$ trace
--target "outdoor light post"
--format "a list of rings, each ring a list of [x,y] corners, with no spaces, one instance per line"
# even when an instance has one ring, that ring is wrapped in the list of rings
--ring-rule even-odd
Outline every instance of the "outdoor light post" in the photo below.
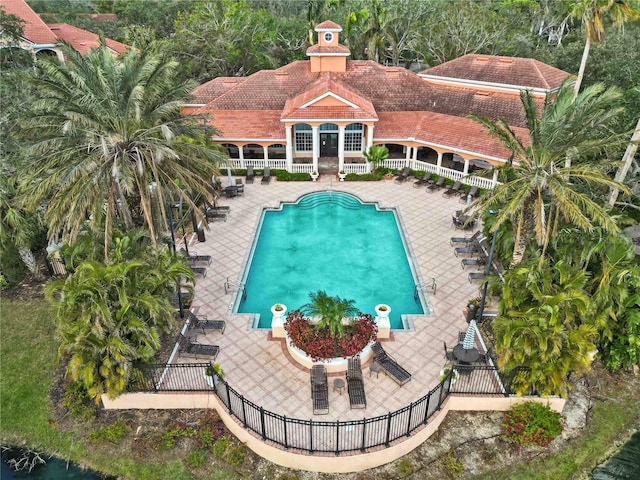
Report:
[[[498,229],[496,228],[493,234],[490,250],[488,258],[487,267],[485,272],[485,279],[483,284],[483,288],[480,305],[476,316],[478,323],[482,322],[488,288],[488,281],[486,278],[489,274],[490,275],[493,264],[493,259],[497,237]],[[490,210],[489,213],[491,214],[495,214],[498,212]]]

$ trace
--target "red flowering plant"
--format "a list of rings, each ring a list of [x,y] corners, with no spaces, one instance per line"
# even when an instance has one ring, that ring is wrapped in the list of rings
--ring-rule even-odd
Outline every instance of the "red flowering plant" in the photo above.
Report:
[[[550,442],[562,432],[562,422],[560,414],[551,410],[549,406],[534,402],[525,402],[515,406],[511,410],[505,413],[502,425],[502,439],[507,442],[517,444],[536,444],[543,447],[547,446]]]
[[[328,326],[315,325],[299,310],[294,310],[287,316],[284,327],[293,345],[302,350],[315,361],[340,357],[345,358],[356,355],[362,351],[365,346],[377,339],[377,326],[374,321],[372,315],[360,313],[349,323],[344,326],[342,336],[334,336]]]

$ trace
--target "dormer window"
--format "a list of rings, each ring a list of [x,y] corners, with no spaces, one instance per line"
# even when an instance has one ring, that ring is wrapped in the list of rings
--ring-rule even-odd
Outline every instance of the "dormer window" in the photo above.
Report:
[[[325,32],[324,35],[324,40],[326,43],[330,43],[332,42],[334,37],[332,32]]]

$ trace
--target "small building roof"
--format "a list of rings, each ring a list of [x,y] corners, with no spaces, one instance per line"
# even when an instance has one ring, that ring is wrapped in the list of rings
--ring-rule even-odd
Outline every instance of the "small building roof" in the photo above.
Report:
[[[330,55],[349,56],[351,53],[349,48],[345,46],[341,45],[323,46],[316,44],[309,47],[306,51],[306,56],[321,55]]]
[[[58,41],[56,35],[52,32],[39,15],[35,13],[25,0],[0,0],[0,6],[3,7],[6,14],[15,15],[24,21],[23,28],[23,33],[22,37],[29,42],[35,44],[54,44]]]
[[[468,54],[461,57],[419,72],[421,76],[430,76],[502,85],[520,88],[533,88],[551,91],[557,89],[570,74],[566,72],[531,58],[512,57],[472,54]]]
[[[261,141],[262,140],[272,140],[276,143],[285,143],[286,134],[284,125],[280,120],[281,110],[206,110],[206,112],[212,116],[212,124],[221,132],[213,138],[221,139]],[[203,113],[202,108],[195,113]]]
[[[48,26],[53,33],[61,40],[71,45],[76,50],[83,55],[100,46],[100,37],[96,34],[73,26],[68,24],[63,23],[61,24],[49,24]],[[105,37],[106,46],[118,54],[123,53],[130,47],[124,44]]]
[[[338,31],[338,32],[342,31],[342,26],[330,20],[326,20],[315,26],[315,31]]]

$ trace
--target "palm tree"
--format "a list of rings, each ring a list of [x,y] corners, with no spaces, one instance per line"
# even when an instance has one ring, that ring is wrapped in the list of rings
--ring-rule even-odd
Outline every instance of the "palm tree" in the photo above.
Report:
[[[108,257],[108,245],[116,217],[128,229],[136,225],[146,225],[154,247],[167,230],[165,208],[168,198],[181,198],[195,208],[190,196],[200,194],[213,201],[213,191],[209,179],[218,172],[217,165],[224,160],[222,154],[210,145],[209,139],[215,132],[203,116],[182,116],[180,110],[195,85],[190,82],[178,83],[175,79],[178,65],[154,54],[130,50],[119,59],[114,58],[104,45],[83,56],[66,44],[62,49],[67,62],[61,63],[54,59],[41,62],[32,80],[41,97],[22,126],[22,134],[31,141],[26,153],[32,160],[23,194],[32,208],[46,202],[45,221],[49,228],[49,238],[68,237],[72,244],[88,218],[93,225],[101,225],[105,232],[104,257]]]
[[[485,126],[491,135],[501,141],[511,152],[510,161],[504,166],[505,182],[472,204],[469,211],[473,215],[485,210],[499,210],[492,231],[509,220],[513,223],[515,242],[511,265],[519,264],[531,239],[535,239],[542,248],[541,264],[551,236],[557,231],[561,221],[582,229],[598,226],[608,232],[617,233],[618,227],[607,211],[592,198],[592,192],[586,189],[619,188],[626,192],[627,188],[611,179],[600,170],[607,153],[625,143],[625,134],[614,134],[614,127],[622,108],[615,106],[622,94],[615,88],[606,89],[601,85],[592,85],[574,99],[572,89],[566,82],[560,89],[554,102],[547,98],[541,112],[532,95],[525,91],[521,95],[529,133],[529,141],[520,137],[504,120],[495,121],[475,115],[470,116]],[[601,161],[595,165],[587,164],[594,161]]]
[[[322,329],[328,327],[332,336],[337,337],[342,337],[344,333],[343,317],[352,317],[358,314],[358,310],[355,306],[355,300],[342,299],[337,296],[333,297],[328,295],[325,291],[317,291],[309,294],[310,299],[310,303],[303,305],[302,309],[306,314],[312,317],[320,317],[317,327]]]
[[[388,157],[389,153],[388,149],[384,146],[379,146],[372,145],[368,150],[363,152],[363,155],[368,162],[372,164],[372,173],[376,173],[375,172],[379,164],[385,161]]]
[[[591,43],[597,44],[602,42],[604,38],[604,17],[607,16],[611,19],[614,25],[619,26],[630,19],[638,18],[640,12],[634,9],[630,6],[628,1],[622,0],[575,0],[570,7],[570,16],[580,19],[585,28],[585,44],[577,78],[574,87],[574,93],[577,96],[581,86],[588,57]]]
[[[170,256],[166,249],[158,253],[152,253],[137,260],[122,260],[104,265],[96,261],[82,262],[67,279],[54,280],[47,285],[45,291],[48,298],[57,308],[58,335],[61,341],[58,352],[59,359],[68,356],[67,374],[72,380],[81,382],[89,395],[97,401],[106,393],[111,399],[122,393],[129,379],[133,362],[150,360],[159,347],[159,336],[162,331],[167,331],[174,321],[174,311],[169,298],[175,284],[182,278],[194,279],[189,268],[180,260]]]
[[[307,0],[307,13],[308,35],[309,45],[314,45],[314,27],[318,24],[325,20],[323,17],[327,15],[332,10],[340,4],[341,0]]]
[[[615,179],[618,182],[624,182],[627,174],[631,166],[640,142],[640,118],[639,118],[632,136],[623,156],[621,164],[616,174]],[[608,203],[608,207],[613,207],[617,199],[619,192],[618,188],[613,188],[611,191]]]
[[[584,291],[587,278],[582,270],[559,261],[551,267],[546,261],[542,268],[529,268],[525,266],[509,270],[505,275],[505,282],[499,306],[499,315],[492,323],[501,370],[509,372],[520,366],[528,367],[528,371],[514,379],[514,386],[519,394],[526,394],[533,390],[544,395],[552,394],[567,395],[566,377],[572,372],[579,373],[589,370],[591,355],[596,349],[595,343],[597,335],[595,327],[582,322],[593,310],[594,305]]]

